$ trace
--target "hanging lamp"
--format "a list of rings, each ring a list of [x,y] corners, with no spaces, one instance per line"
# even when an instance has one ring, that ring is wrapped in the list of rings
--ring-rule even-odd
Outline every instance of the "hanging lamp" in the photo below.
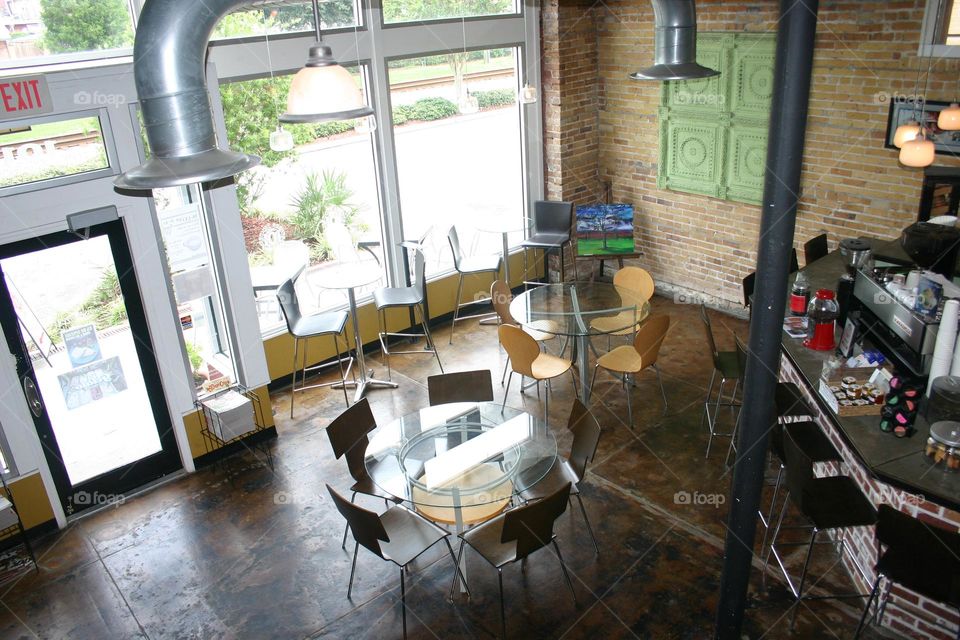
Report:
[[[899,162],[905,166],[921,168],[929,166],[933,163],[935,154],[935,147],[933,142],[926,138],[925,132],[921,132],[916,138],[906,141],[902,146],[899,155]]]
[[[317,41],[309,50],[304,68],[297,72],[292,80],[287,100],[287,111],[278,119],[282,122],[291,123],[320,122],[355,119],[372,115],[374,110],[364,103],[363,94],[348,71],[333,59],[332,49],[322,43],[318,0],[313,0],[312,4]]]
[[[935,145],[927,136],[927,121],[925,113],[926,98],[933,61],[931,55],[928,59],[928,67],[924,82],[923,93],[918,96],[915,91],[914,98],[914,120],[898,128],[895,134],[895,143],[898,134],[903,142],[900,146],[899,160],[902,165],[909,167],[921,168],[929,166],[934,162],[935,154]],[[914,137],[910,137],[913,125],[919,129]],[[943,0],[938,0],[937,7],[939,16]],[[919,111],[915,107],[921,99]],[[919,70],[918,68],[917,86],[919,85]]]
[[[943,130],[948,131],[953,131],[960,130],[960,104],[952,102],[949,106],[941,111],[938,117],[938,127]]]
[[[538,93],[537,88],[528,81],[522,86],[518,92],[518,102],[521,104],[531,104],[536,103]],[[528,36],[528,23],[527,14],[536,3],[531,2],[529,7],[523,4],[524,34]],[[539,42],[539,38],[534,38],[535,42]]]
[[[911,120],[897,127],[895,133],[893,143],[897,148],[902,148],[904,143],[914,139],[920,134],[921,126],[917,120]]]
[[[291,133],[283,128],[279,121],[275,130],[270,133],[269,138],[269,149],[275,152],[284,152],[292,150],[295,145],[293,137]],[[274,106],[278,114],[280,111],[276,102],[276,95],[273,91],[273,87],[274,75],[272,65],[272,57],[269,42],[269,25],[265,23],[265,45],[267,54],[268,68],[270,75],[270,84],[269,91],[271,96],[274,100]]]

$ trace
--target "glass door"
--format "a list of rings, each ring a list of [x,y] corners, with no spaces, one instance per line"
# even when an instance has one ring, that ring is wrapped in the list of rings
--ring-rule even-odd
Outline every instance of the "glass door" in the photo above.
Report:
[[[123,493],[182,467],[160,380],[122,221],[118,220],[85,229],[82,234],[63,232],[0,246],[0,322],[11,353],[16,358],[17,370],[60,498],[67,515],[123,499]]]

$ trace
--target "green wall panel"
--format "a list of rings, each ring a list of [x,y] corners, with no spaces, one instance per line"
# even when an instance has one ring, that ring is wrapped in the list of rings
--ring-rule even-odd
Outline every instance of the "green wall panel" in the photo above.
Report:
[[[660,143],[658,187],[756,204],[761,202],[767,143],[767,129],[773,85],[775,38],[772,34],[701,33],[698,37],[698,62],[721,72],[719,76],[700,80],[665,82],[662,87],[659,131]]]

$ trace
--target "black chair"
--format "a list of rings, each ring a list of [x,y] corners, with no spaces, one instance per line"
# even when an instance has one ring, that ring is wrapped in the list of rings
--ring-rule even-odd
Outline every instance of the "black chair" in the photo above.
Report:
[[[523,500],[528,502],[545,498],[556,491],[565,484],[570,484],[571,494],[577,498],[588,531],[595,548],[595,552],[599,555],[599,548],[580,494],[579,485],[585,477],[587,466],[594,459],[602,430],[595,417],[579,399],[574,399],[567,426],[574,435],[570,453],[566,460],[557,459],[546,475],[527,488],[523,489],[519,495]],[[523,486],[524,479],[522,475],[519,481]]]
[[[744,306],[752,313],[752,298],[755,290],[756,272],[752,272],[742,279],[743,302]]]
[[[463,307],[475,304],[490,302],[489,298],[476,298],[461,304],[464,275],[492,273],[494,281],[498,276],[503,258],[499,255],[465,256],[462,251],[455,225],[448,229],[448,239],[454,262],[454,266],[458,274],[458,286],[450,332],[449,341],[451,345],[456,321],[481,316],[469,316],[461,318],[458,311]]]
[[[701,422],[701,426],[705,418],[709,431],[708,442],[705,457],[709,457],[713,437],[717,436],[724,437],[732,437],[733,433],[718,433],[716,430],[720,407],[739,407],[739,403],[735,401],[740,379],[741,373],[736,351],[727,351],[721,352],[717,350],[712,330],[712,325],[705,305],[701,304],[700,314],[714,366],[704,404],[704,412]],[[734,381],[734,388],[729,401],[723,403],[723,393],[724,385],[729,381]],[[713,398],[714,387],[718,373],[720,378],[715,402]],[[711,404],[713,404],[713,411],[711,415]]]
[[[781,511],[770,546],[770,552],[777,561],[791,592],[798,601],[804,598],[803,590],[814,546],[821,532],[858,526],[871,526],[876,522],[877,512],[852,479],[846,476],[814,477],[813,459],[798,444],[796,435],[787,429],[784,433],[785,472],[788,496]],[[791,501],[810,524],[811,532],[809,543],[780,543],[781,547],[807,545],[807,550],[798,585],[794,584],[787,570],[783,559],[778,550],[778,538],[787,508]],[[832,598],[848,598],[867,597],[868,594],[852,593],[826,596]],[[792,627],[799,607],[794,607]],[[841,555],[845,543],[841,539]],[[825,596],[816,596],[822,600]],[[767,565],[765,561],[764,573]]]
[[[391,355],[431,353],[436,357],[441,373],[443,369],[439,354],[429,329],[429,324],[424,304],[425,294],[425,257],[420,249],[414,248],[414,278],[412,286],[400,287],[386,287],[375,290],[373,296],[378,315],[379,332],[378,336],[388,369],[388,380],[392,380]],[[405,332],[387,332],[386,310],[395,307],[412,308],[419,313],[424,337],[427,345],[427,350],[390,351],[388,343],[390,337],[419,338],[420,334]]]
[[[790,258],[789,273],[794,273],[799,270],[799,266],[796,248],[792,247],[790,251]]]
[[[565,274],[563,254],[564,245],[572,245],[572,230],[575,224],[573,204],[568,202],[550,201],[535,201],[533,210],[532,223],[529,236],[522,242],[524,267],[524,285],[528,284],[527,249],[541,249],[544,253],[544,262],[546,266],[546,258],[550,251],[559,249],[560,269],[560,281],[565,282]],[[573,279],[578,280],[576,261],[576,256],[572,255],[575,275]]]
[[[489,370],[474,370],[429,376],[427,380],[429,405],[434,406],[440,404],[463,402],[486,402],[494,400],[491,374]]]
[[[346,456],[347,466],[354,483],[350,489],[352,493],[351,503],[359,493],[387,500],[400,501],[396,498],[380,490],[367,473],[365,462],[365,452],[369,441],[366,435],[378,427],[366,397],[361,400],[349,407],[329,424],[326,429],[336,459]],[[345,547],[347,532],[345,528],[342,547]]]
[[[571,490],[569,481],[552,494],[538,501],[511,510],[462,534],[457,559],[458,566],[464,550],[464,544],[471,546],[481,557],[498,571],[501,623],[501,637],[506,639],[505,612],[502,569],[507,565],[522,560],[534,552],[552,543],[564,576],[576,604],[576,595],[553,532],[554,523],[566,509]],[[451,585],[451,597],[456,586],[457,576]]]
[[[294,345],[290,415],[293,419],[295,394],[299,391],[342,384],[345,401],[349,407],[349,399],[346,388],[346,377],[351,371],[353,360],[352,356],[342,357],[337,337],[343,335],[348,316],[347,311],[332,311],[306,315],[302,314],[295,289],[295,282],[306,267],[302,267],[295,275],[283,283],[277,290],[277,296],[289,333],[294,337]],[[308,367],[307,344],[308,338],[332,335],[337,359],[334,362]],[[305,381],[307,373],[327,367],[335,364],[340,365],[340,381],[306,386]],[[300,340],[304,340],[302,367],[298,367],[297,363]],[[301,386],[297,387],[297,370],[301,368]],[[349,343],[344,335],[347,350],[349,353]],[[348,364],[345,372],[343,367],[344,361]]]
[[[827,255],[829,251],[826,233],[814,237],[804,243],[803,248],[805,256],[805,266],[809,265],[813,262]]]
[[[878,544],[886,547],[875,568],[877,575],[854,637],[858,638],[864,626],[871,605],[878,596],[881,579],[885,578],[921,595],[960,610],[960,533],[928,524],[896,510],[885,503],[879,506],[876,533]],[[877,624],[881,624],[886,602],[884,597],[877,610]],[[956,636],[960,640],[960,628]]]
[[[384,560],[392,562],[398,566],[400,575],[403,637],[407,638],[405,591],[405,568],[428,549],[441,540],[446,543],[451,560],[455,561],[449,539],[449,534],[438,526],[401,507],[395,506],[380,515],[349,502],[326,484],[327,488],[338,510],[344,517],[355,540],[355,547],[347,595],[350,600],[358,552],[360,544]],[[466,583],[458,564],[455,572]]]

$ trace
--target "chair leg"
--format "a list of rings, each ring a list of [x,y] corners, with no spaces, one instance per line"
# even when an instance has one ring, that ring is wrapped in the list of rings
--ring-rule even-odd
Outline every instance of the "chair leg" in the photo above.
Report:
[[[347,392],[345,376],[341,354],[339,347],[339,343],[337,340],[337,334],[332,334],[333,341],[334,343],[336,356],[338,361],[343,392],[346,406],[350,406],[349,398]]]
[[[528,291],[528,286],[527,282],[529,278],[528,277],[528,270],[527,251],[526,247],[522,247],[523,259],[523,280],[524,292]]]
[[[462,293],[463,279],[463,274],[458,271],[458,280],[457,295],[454,307],[449,339],[449,344],[452,344],[452,339],[455,325],[458,315]]]
[[[498,568],[498,577],[500,601],[501,627],[501,636],[502,640],[506,640],[505,610],[503,587],[502,568]]]
[[[559,250],[560,274],[560,282],[562,285],[565,281],[565,272],[564,257],[563,244],[561,244]]]
[[[777,524],[774,531],[770,544],[764,557],[762,580],[762,586],[766,588],[767,567],[768,569],[770,555],[774,553],[774,547],[778,537],[789,502],[789,491],[787,491],[784,499],[784,503],[781,509]]]
[[[448,537],[445,537],[444,540],[448,548],[449,554],[455,566],[455,572],[454,585],[456,582],[456,578],[458,575],[466,591],[468,598],[470,597],[469,587],[460,567],[457,559],[454,555]]]
[[[505,383],[507,372],[509,366],[510,360],[509,355],[508,355],[504,365],[504,367],[501,379],[501,385],[502,387]]]
[[[351,599],[352,589],[352,583],[354,578],[357,558],[359,545],[358,541],[355,545],[354,555],[352,563],[350,579],[348,585],[348,600]]]
[[[548,389],[544,394],[544,422],[549,424],[549,404],[550,394]],[[539,389],[539,381],[538,383],[538,391]]]
[[[294,336],[294,349],[292,371],[292,376],[293,378],[291,392],[291,396],[290,417],[293,418],[294,412],[294,403],[296,390],[297,370],[298,370],[297,361],[299,342],[299,338]]]
[[[570,367],[569,371],[570,371],[573,387],[575,394],[576,399],[580,399],[580,393],[579,386],[577,383],[576,375],[575,371],[575,367]]]
[[[501,414],[505,408],[505,404],[514,372],[511,370],[510,374],[507,380],[507,385],[504,394],[501,410]],[[522,388],[522,379],[521,381],[521,390]]]
[[[796,596],[798,603],[802,600],[803,589],[812,553],[818,532],[818,530],[814,527],[811,537],[801,574]],[[797,615],[799,610],[799,606],[795,606],[791,619],[790,630],[792,631],[795,625]]]
[[[401,597],[402,623],[404,640],[406,640],[407,636],[406,614],[405,593],[405,585],[404,568],[400,568]]]
[[[454,597],[455,589],[457,583],[458,573],[462,579],[462,573],[460,573],[460,566],[465,544],[461,538],[459,549],[455,559],[454,560],[457,569],[453,577],[448,600],[452,602]],[[464,579],[464,584],[466,587],[466,582]],[[452,554],[452,547],[451,552]]]
[[[719,415],[719,408],[721,401],[724,384],[726,379],[721,376],[717,391],[717,395],[712,416],[710,415],[708,407],[707,421],[710,431],[708,439],[708,444],[705,456],[705,459],[709,457],[710,449],[712,445],[712,440],[715,435],[716,426],[716,422]]]
[[[578,492],[576,496],[587,527],[589,533],[595,547],[595,554],[599,556],[599,548],[586,511],[581,497]]]
[[[629,428],[633,431],[632,409],[631,392],[630,384],[629,386],[628,381],[629,374],[624,373],[624,384],[627,404],[628,416],[628,420]]]
[[[666,394],[662,379],[661,373],[658,364],[652,365],[656,373],[660,387],[661,393],[664,403],[664,414],[666,414],[668,409],[668,403]]]
[[[566,582],[570,590],[574,600],[576,606],[578,603],[573,585],[566,568],[559,547],[556,542],[555,537],[552,541]]]
[[[385,310],[381,309],[378,313],[379,338],[381,342],[382,351],[386,365],[388,369],[388,381],[392,381],[392,377],[391,356],[387,342],[390,338],[386,335],[386,325]]]
[[[595,364],[595,366],[593,374],[591,378],[591,381],[589,389],[590,392],[592,396],[592,394],[598,370],[600,365],[599,364]]]
[[[349,523],[347,523],[344,529],[343,538],[341,548],[345,550],[345,544],[349,527]],[[355,502],[355,498],[358,492],[353,492],[351,499],[351,503]]]
[[[705,399],[704,404],[704,411],[701,420],[701,428],[704,422],[708,417],[709,413],[709,409],[708,409],[712,395],[714,385],[717,371],[714,369],[711,376],[710,382],[708,386],[708,392]],[[708,426],[709,429],[709,423]]]
[[[871,606],[877,595],[880,583],[881,577],[879,573],[874,583],[869,597],[867,601],[854,636],[854,640],[858,639],[865,624],[866,619]]]
[[[423,328],[425,339],[429,347],[433,352],[437,360],[441,373],[444,373],[442,363],[437,349],[430,332],[426,315],[425,310],[422,303],[415,306],[420,315],[422,328]]]
[[[778,495],[784,469],[783,464],[780,464],[769,509],[765,522],[764,536],[763,536],[760,548],[760,553],[762,554],[766,546],[766,542],[769,536],[772,519]]]

